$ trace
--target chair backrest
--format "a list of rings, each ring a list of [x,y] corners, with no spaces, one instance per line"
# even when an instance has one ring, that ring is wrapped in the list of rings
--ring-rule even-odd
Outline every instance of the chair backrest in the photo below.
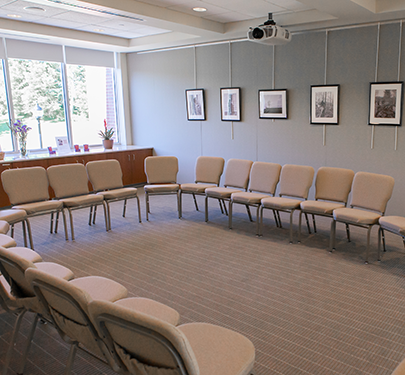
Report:
[[[63,279],[53,276],[38,269],[31,268],[26,271],[26,278],[35,294],[58,330],[62,337],[66,336],[73,340],[81,343],[88,349],[94,353],[104,355],[105,351],[103,347],[98,344],[98,334],[88,314],[88,305],[92,300],[89,294],[82,289]]]
[[[89,304],[90,314],[92,318],[110,350],[114,354],[117,362],[121,362],[131,374],[158,374],[162,373],[174,375],[199,375],[199,369],[194,353],[185,335],[173,325],[148,315],[111,303],[103,301],[94,301]]]
[[[229,159],[226,165],[224,187],[230,187],[241,188],[245,190],[247,189],[249,180],[249,175],[251,167],[253,162],[249,160],[237,159]]]
[[[178,158],[171,156],[150,156],[145,158],[145,174],[147,175],[147,179],[148,183],[153,184],[177,183],[178,163]]]
[[[43,167],[30,167],[28,168],[7,169],[1,173],[1,178],[4,189],[9,198],[11,204],[14,205],[35,202],[49,200],[49,193],[48,189],[49,185],[48,179],[46,171]]]
[[[352,195],[351,206],[376,211],[384,214],[388,202],[391,197],[394,185],[394,180],[391,176],[365,172],[357,172],[354,177],[352,187]]]
[[[282,167],[279,186],[280,190],[279,192],[280,196],[287,196],[300,198],[307,199],[309,191],[313,181],[314,173],[314,168],[310,166],[306,166],[286,164]]]
[[[201,156],[197,158],[196,163],[195,171],[196,175],[195,182],[198,183],[210,183],[214,184],[219,185],[220,179],[223,172],[225,162],[223,158],[219,157]]]
[[[12,293],[13,294],[19,297],[34,297],[34,292],[30,284],[27,280],[25,276],[25,271],[30,268],[36,268],[35,264],[13,252],[10,251],[0,246],[0,271],[3,275],[11,287]]]
[[[249,191],[254,191],[258,192],[267,193],[274,195],[279,180],[281,168],[281,165],[275,163],[263,162],[259,162],[257,161],[253,163],[250,173]]]
[[[316,190],[315,195],[315,199],[318,199],[331,201],[347,203],[349,193],[350,193],[352,183],[354,175],[353,171],[349,169],[338,168],[332,167],[322,167],[319,168],[316,176],[315,185]]]
[[[76,196],[89,194],[88,179],[85,166],[79,163],[71,164],[56,165],[48,167],[47,171],[49,182],[55,193],[56,198],[63,198]]]
[[[118,160],[113,159],[107,160],[91,161],[86,164],[86,168],[88,177],[95,191],[100,191],[118,188],[123,187],[122,176],[122,171],[121,166]]]

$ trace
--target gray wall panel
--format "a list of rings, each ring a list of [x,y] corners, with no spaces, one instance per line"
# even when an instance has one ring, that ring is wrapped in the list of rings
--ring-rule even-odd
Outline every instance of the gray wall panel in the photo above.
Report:
[[[375,126],[375,148],[371,148],[372,127],[368,125],[369,97],[369,84],[375,80],[377,41],[377,26],[328,31],[327,84],[340,84],[340,125],[326,125],[326,144],[323,146],[323,125],[310,125],[309,119],[310,101],[310,86],[324,84],[326,31],[294,35],[292,43],[275,47],[275,88],[288,88],[288,120],[270,120],[258,119],[258,89],[272,89],[273,47],[250,42],[232,43],[232,86],[242,88],[242,122],[233,122],[234,138],[231,137],[231,123],[220,121],[220,87],[229,87],[229,43],[207,46],[196,47],[197,87],[205,89],[207,121],[190,123],[186,119],[184,90],[194,86],[194,48],[147,54],[130,54],[128,60],[134,135],[134,144],[154,146],[157,154],[179,156],[181,172],[179,178],[180,182],[191,181],[194,175],[194,165],[196,157],[201,154],[222,156],[226,159],[235,158],[310,165],[316,169],[323,165],[351,168],[356,172],[361,170],[392,175],[396,181],[393,197],[388,207],[388,214],[405,214],[405,203],[400,193],[405,189],[405,175],[403,165],[405,157],[405,136],[403,127],[398,128],[398,150],[394,151],[395,127]],[[398,66],[399,24],[381,25],[378,81],[392,81],[397,79]],[[405,46],[401,55],[401,80],[405,79]],[[403,45],[405,44],[405,31],[403,30]]]

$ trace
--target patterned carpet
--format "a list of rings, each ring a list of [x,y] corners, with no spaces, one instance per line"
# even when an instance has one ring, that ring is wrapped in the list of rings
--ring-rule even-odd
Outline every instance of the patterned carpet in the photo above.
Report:
[[[377,228],[373,229],[370,265],[364,265],[366,230],[352,227],[352,242],[347,244],[343,225],[337,225],[337,250],[332,254],[327,251],[329,239],[329,220],[320,217],[317,222],[318,233],[309,235],[305,231],[301,245],[288,243],[288,217],[282,215],[284,229],[276,229],[271,211],[265,213],[263,238],[255,237],[255,223],[249,223],[244,207],[236,205],[234,211],[233,230],[228,229],[227,217],[221,214],[216,201],[210,201],[210,221],[205,224],[203,212],[196,212],[191,196],[185,196],[183,203],[183,220],[177,219],[175,198],[171,196],[152,197],[150,222],[146,222],[144,200],[141,196],[143,222],[138,224],[135,202],[129,202],[126,219],[121,216],[121,203],[112,204],[112,231],[106,233],[100,210],[96,226],[87,226],[87,210],[74,212],[76,241],[65,242],[63,232],[53,235],[49,234],[47,216],[31,219],[35,248],[46,261],[58,262],[72,269],[77,276],[98,275],[108,277],[118,281],[128,288],[130,296],[148,297],[169,305],[179,311],[182,323],[193,322],[207,322],[224,326],[242,333],[254,343],[256,350],[256,375],[279,374],[389,374],[405,356],[405,252],[400,237],[387,234],[387,251],[381,263],[376,262]],[[63,375],[69,349],[49,324],[41,324],[35,336],[25,374]],[[79,352],[74,367],[74,374],[114,374],[111,370],[85,353]],[[0,309],[0,367],[3,363],[15,318]],[[15,375],[19,358],[32,316],[27,314],[18,342],[9,374]],[[22,244],[19,227],[16,236],[18,244]],[[199,200],[202,209],[204,200]]]

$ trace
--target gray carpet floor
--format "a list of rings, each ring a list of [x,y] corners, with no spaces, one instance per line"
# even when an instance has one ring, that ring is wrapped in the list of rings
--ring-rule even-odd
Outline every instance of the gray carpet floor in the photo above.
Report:
[[[264,237],[255,237],[255,223],[249,223],[244,206],[234,206],[233,230],[229,230],[227,217],[221,214],[216,201],[210,201],[210,222],[204,223],[204,213],[195,211],[191,196],[185,196],[183,202],[183,220],[177,219],[175,198],[171,196],[152,197],[150,221],[146,223],[144,199],[141,191],[142,223],[138,223],[135,201],[129,201],[126,219],[121,216],[122,204],[112,204],[112,230],[107,233],[104,228],[101,210],[95,226],[87,225],[88,210],[74,211],[76,241],[65,241],[63,233],[50,234],[48,217],[39,217],[31,220],[35,247],[45,261],[57,262],[71,268],[77,276],[97,275],[111,278],[122,283],[129,291],[129,295],[151,298],[175,308],[181,314],[181,323],[194,322],[207,322],[220,325],[240,332],[254,343],[256,350],[255,371],[257,375],[274,374],[390,374],[405,355],[405,252],[400,237],[387,234],[387,250],[381,262],[376,261],[377,227],[372,232],[372,245],[369,265],[364,264],[366,231],[359,228],[352,228],[352,242],[347,243],[343,224],[337,227],[337,250],[332,254],[328,252],[330,220],[318,218],[318,233],[309,235],[304,231],[301,244],[288,244],[288,217],[282,214],[283,229],[276,228],[271,211],[265,212]],[[41,324],[35,335],[25,374],[63,375],[69,349],[50,324]],[[74,374],[114,374],[108,367],[83,352],[79,352],[74,365]],[[0,309],[0,369],[3,363],[15,318]],[[20,355],[32,316],[28,313],[18,339],[9,374],[15,375],[18,368]],[[21,231],[17,226],[16,237],[18,244],[22,246]],[[200,205],[203,210],[203,200],[199,199]]]

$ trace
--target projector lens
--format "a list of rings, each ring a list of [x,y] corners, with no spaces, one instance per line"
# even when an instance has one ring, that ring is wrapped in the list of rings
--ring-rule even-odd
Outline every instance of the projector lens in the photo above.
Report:
[[[263,38],[264,34],[264,31],[260,28],[257,27],[253,29],[253,31],[252,35],[254,39],[259,39]]]

